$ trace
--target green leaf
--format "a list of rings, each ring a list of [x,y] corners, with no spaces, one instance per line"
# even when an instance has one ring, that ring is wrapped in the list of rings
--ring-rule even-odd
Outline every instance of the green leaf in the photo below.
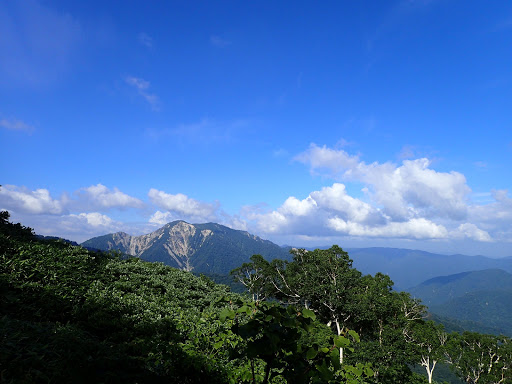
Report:
[[[342,336],[335,336],[334,339],[334,343],[336,347],[341,348],[346,348],[349,344],[350,346],[350,341],[346,338]]]
[[[313,359],[317,356],[318,352],[318,351],[313,348],[311,348],[307,351],[306,356],[306,358],[309,360]]]
[[[316,316],[314,312],[313,311],[306,308],[304,308],[302,312],[304,318],[310,318],[314,320],[316,319]]]
[[[236,318],[235,317],[235,312],[232,310],[228,308],[224,308],[221,312],[219,316],[219,317],[222,322],[226,321],[227,318],[232,319]]]
[[[360,338],[358,334],[358,333],[353,330],[348,330],[349,335],[355,340],[358,342],[360,342]]]

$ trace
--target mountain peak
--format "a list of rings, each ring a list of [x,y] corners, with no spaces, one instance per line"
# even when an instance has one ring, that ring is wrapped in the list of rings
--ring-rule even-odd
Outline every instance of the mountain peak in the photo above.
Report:
[[[180,219],[166,224],[162,227],[148,234],[139,236],[132,236],[122,233],[112,234],[93,238],[84,242],[83,246],[105,250],[115,249],[127,254],[138,257],[148,261],[158,261],[174,267],[190,271],[209,273],[217,273],[224,274],[248,261],[253,254],[260,254],[269,260],[275,258],[288,258],[289,254],[283,249],[270,241],[264,240],[245,231],[235,230],[217,223],[191,224]]]

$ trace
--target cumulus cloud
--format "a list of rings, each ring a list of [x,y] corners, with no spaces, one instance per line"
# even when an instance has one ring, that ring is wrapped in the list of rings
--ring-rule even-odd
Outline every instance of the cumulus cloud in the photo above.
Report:
[[[50,196],[50,192],[46,189],[39,189],[32,191],[26,188],[10,185],[0,186],[0,208],[24,213],[37,214],[53,214],[57,215],[66,212],[61,201],[54,199]]]
[[[260,208],[245,208],[244,213],[247,218],[256,223],[260,230],[267,233],[281,233],[307,235],[328,235],[338,232],[330,221],[334,219],[362,225],[378,225],[387,222],[384,213],[361,200],[348,195],[344,184],[336,183],[329,187],[325,187],[318,191],[312,192],[307,198],[300,200],[293,196],[286,199],[284,203],[276,210],[269,212],[261,212]]]
[[[154,222],[171,219],[170,218],[187,220],[188,221],[199,222],[214,221],[218,218],[217,214],[219,209],[219,203],[208,203],[199,201],[180,193],[173,195],[153,188],[149,191],[148,195],[152,203],[161,209],[166,210],[168,214],[160,212],[155,213],[151,219]]]
[[[138,199],[130,196],[122,192],[117,188],[110,189],[101,184],[99,184],[80,189],[73,194],[75,198],[71,198],[65,193],[58,199],[53,198],[48,190],[43,188],[37,189],[33,191],[27,188],[10,185],[0,186],[0,208],[6,209],[22,213],[39,214],[50,214],[54,215],[67,214],[70,210],[71,212],[90,211],[103,211],[115,208],[123,209],[128,208],[134,208],[141,209],[145,207],[145,203]]]
[[[468,216],[471,222],[476,223],[488,232],[492,233],[493,237],[503,241],[512,241],[512,198],[508,197],[508,190],[496,190],[491,193],[493,200],[494,201],[487,204],[477,205],[473,205],[469,207],[469,212]]]
[[[512,198],[508,197],[508,190],[494,190],[491,194],[494,201],[488,204],[472,206],[470,209],[470,216],[473,220],[477,220],[489,224],[496,224],[500,225],[507,224],[512,224]]]
[[[489,234],[489,233],[479,228],[475,224],[469,223],[463,223],[458,228],[451,233],[452,238],[461,238],[465,239],[465,238],[483,242],[490,242],[493,240]]]
[[[336,217],[328,220],[328,225],[337,232],[343,235],[366,237],[397,238],[420,239],[443,239],[448,237],[448,232],[444,226],[432,222],[423,218],[412,219],[405,222],[389,222],[384,225],[376,226],[370,226],[348,221]]]
[[[426,158],[411,160],[404,160],[400,166],[389,162],[385,163],[376,162],[368,164],[342,150],[337,150],[312,144],[306,151],[298,155],[295,159],[309,166],[312,173],[325,175],[339,180],[356,181],[367,184],[366,191],[374,202],[382,208],[383,212],[398,221],[407,221],[414,218],[425,217],[432,219],[437,217],[455,220],[461,220],[467,217],[467,204],[468,196],[471,191],[466,182],[465,176],[457,172],[438,172],[430,168],[431,162]]]
[[[169,212],[165,212],[157,211],[150,217],[149,221],[150,223],[160,225],[164,225],[172,221],[176,220],[176,216],[172,214],[174,213]]]
[[[105,227],[110,228],[115,222],[109,217],[100,213],[96,212],[92,212],[90,213],[70,214],[69,218],[75,219],[82,222],[87,224],[93,227]]]
[[[261,208],[254,208],[246,207],[244,211],[245,216],[257,227],[259,231],[270,235],[290,235],[323,238],[327,237],[344,236],[367,238],[410,239],[416,240],[445,239],[470,239],[487,242],[492,240],[490,234],[473,223],[455,223],[445,220],[449,226],[423,217],[415,217],[405,220],[397,220],[386,214],[384,210],[361,200],[348,195],[345,185],[340,183],[335,183],[331,186],[311,192],[307,198],[301,200],[290,196],[278,209],[267,212],[262,212]]]
[[[99,209],[122,208],[144,208],[144,203],[140,200],[130,196],[120,191],[118,188],[114,187],[112,190],[101,184],[96,184],[98,185],[89,186],[78,191],[79,200],[77,204],[82,207],[87,207],[88,210]]]
[[[21,222],[35,229],[36,233],[43,235],[58,236],[79,242],[82,242],[93,237],[121,231],[132,232],[132,228],[101,213],[97,212],[85,212],[83,213],[62,215],[60,216],[40,215],[25,217],[21,216]]]
[[[150,82],[143,79],[131,76],[127,76],[125,79],[126,83],[136,89],[139,95],[141,96],[151,105],[152,109],[157,110],[159,109],[159,99],[157,95],[153,93],[149,92]]]
[[[353,155],[343,150],[312,144],[307,150],[296,156],[295,160],[308,165],[312,174],[350,183],[355,182],[363,186],[359,196],[350,196],[344,183],[336,182],[332,185],[310,193],[304,200],[292,196],[288,198],[275,210],[263,211],[259,208],[245,208],[245,215],[261,232],[271,235],[287,236],[291,235],[323,238],[341,236],[364,238],[432,240],[470,239],[481,242],[493,241],[495,232],[489,222],[497,217],[512,224],[512,201],[503,190],[494,192],[495,202],[485,207],[471,205],[469,198],[471,191],[463,174],[456,172],[439,172],[433,169],[431,161],[427,158],[405,159],[399,164],[374,162],[369,164],[361,160],[360,155]]]

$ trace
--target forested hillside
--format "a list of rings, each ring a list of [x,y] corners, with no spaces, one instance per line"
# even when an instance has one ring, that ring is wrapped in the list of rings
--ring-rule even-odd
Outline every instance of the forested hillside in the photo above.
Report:
[[[424,319],[425,307],[405,293],[393,291],[390,277],[381,274],[363,275],[353,267],[348,254],[338,247],[316,251],[295,250],[292,261],[276,260],[270,262],[258,255],[232,273],[249,289],[250,297],[233,294],[225,285],[217,285],[208,279],[158,263],[145,262],[137,258],[124,259],[115,254],[94,252],[59,241],[36,239],[29,228],[10,223],[8,212],[2,212],[0,219],[0,335],[0,369],[2,382],[11,383],[370,383],[422,383],[436,380],[436,364],[446,362],[465,382],[494,383],[512,381],[512,346],[508,338],[471,333],[447,334],[442,327]],[[413,365],[421,368],[423,375],[412,372]]]
[[[491,269],[487,270],[467,272],[430,279],[419,285],[409,290],[412,295],[419,298],[428,306],[430,311],[445,318],[449,318],[465,329],[475,331],[512,336],[512,274],[499,269]]]
[[[446,276],[440,276],[426,281],[415,287],[408,290],[413,296],[421,298],[424,304],[431,306],[440,305],[469,293],[473,293],[483,291],[512,291],[512,274],[499,269],[488,269],[488,270],[465,272]]]

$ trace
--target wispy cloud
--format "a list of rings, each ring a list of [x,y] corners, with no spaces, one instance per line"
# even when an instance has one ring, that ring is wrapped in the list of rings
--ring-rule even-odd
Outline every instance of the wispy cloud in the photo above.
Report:
[[[126,83],[136,89],[139,95],[141,96],[149,103],[153,110],[159,110],[160,101],[157,95],[153,93],[149,92],[150,82],[143,79],[131,76],[127,76],[125,79]]]
[[[10,130],[19,131],[30,133],[32,133],[33,132],[35,128],[33,126],[26,123],[20,120],[14,119],[1,119],[0,122],[0,127]]]
[[[139,33],[137,37],[138,41],[140,44],[145,46],[148,48],[152,48],[153,46],[153,38],[147,34],[143,32],[141,33]]]
[[[226,47],[232,44],[232,42],[221,37],[217,35],[213,35],[211,36],[210,37],[210,43],[214,46],[224,48],[222,47]]]
[[[172,137],[175,141],[181,145],[187,145],[191,144],[207,146],[223,144],[231,144],[240,140],[245,136],[240,133],[247,133],[247,128],[250,124],[250,121],[241,119],[230,121],[220,121],[210,118],[204,118],[196,122],[178,124],[177,126],[159,129],[149,128],[146,131],[147,136],[153,140],[159,140],[168,137]]]

